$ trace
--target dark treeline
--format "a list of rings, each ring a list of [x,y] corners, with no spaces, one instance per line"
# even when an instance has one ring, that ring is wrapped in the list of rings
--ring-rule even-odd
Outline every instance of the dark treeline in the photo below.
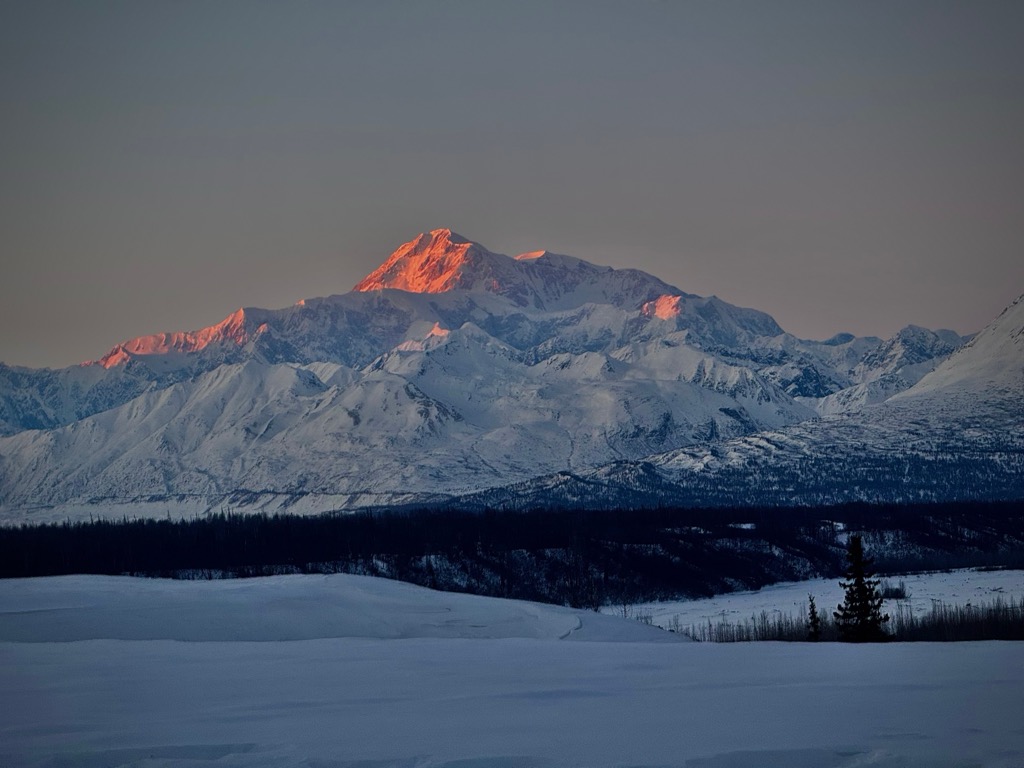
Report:
[[[925,614],[915,615],[907,604],[897,602],[884,631],[883,639],[896,642],[955,642],[989,640],[1024,640],[1024,602],[999,598],[981,604],[951,605],[935,602]],[[795,615],[764,612],[736,622],[723,620],[685,627],[676,622],[670,628],[698,641],[723,643],[764,641],[807,642],[815,639],[810,636],[806,610]],[[817,642],[833,642],[840,640],[840,634],[829,612],[825,611],[820,618],[821,622]]]
[[[846,531],[860,531],[880,573],[972,566],[1024,566],[1024,507],[1019,503],[968,503],[940,505],[894,506],[852,505],[822,509],[677,509],[590,511],[464,512],[446,511],[340,514],[316,516],[218,514],[189,520],[96,521],[0,528],[0,578],[84,573],[127,574],[181,578],[217,578],[299,572],[347,572],[386,576],[442,589],[585,606],[714,594],[787,580],[839,575],[843,570]]]

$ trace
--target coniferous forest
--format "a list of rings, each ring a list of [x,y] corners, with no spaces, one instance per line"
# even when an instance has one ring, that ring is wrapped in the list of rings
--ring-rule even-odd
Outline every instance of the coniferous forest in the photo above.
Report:
[[[0,528],[0,578],[84,573],[137,575],[178,578],[231,578],[286,573],[347,572],[383,576],[441,589],[586,607],[662,599],[705,596],[787,580],[840,576],[846,566],[848,535],[860,534],[879,574],[980,566],[1024,567],[1024,506],[1020,503],[961,503],[937,505],[897,506],[850,505],[830,508],[702,510],[684,509],[494,512],[429,511],[311,516],[218,514],[189,520],[107,520]]]

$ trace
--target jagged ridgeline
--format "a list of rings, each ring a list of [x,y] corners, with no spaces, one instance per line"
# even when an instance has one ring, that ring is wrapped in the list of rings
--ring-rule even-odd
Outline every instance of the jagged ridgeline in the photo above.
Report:
[[[1024,495],[1024,305],[1019,301],[969,342],[952,332],[908,327],[889,340],[841,334],[821,342],[788,335],[767,313],[693,295],[638,270],[608,268],[542,250],[509,258],[440,228],[405,243],[349,293],[307,300],[282,310],[240,309],[209,329],[152,335],[120,343],[98,361],[59,370],[0,367],[0,521],[13,522],[132,516],[190,516],[225,511],[310,513],[368,508],[587,506],[813,504],[863,500],[898,501],[1019,498]]]

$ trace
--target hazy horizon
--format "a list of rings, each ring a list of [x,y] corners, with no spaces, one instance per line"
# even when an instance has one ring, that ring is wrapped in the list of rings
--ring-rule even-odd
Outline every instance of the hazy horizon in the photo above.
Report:
[[[285,307],[303,298],[345,292],[418,232],[444,226],[509,256],[543,248],[611,266],[643,269],[684,290],[767,312],[797,337],[824,339],[840,332],[887,337],[909,324],[976,333],[1024,290],[1024,141],[1024,3],[915,3],[745,2],[497,4],[438,2],[327,3],[9,2],[0,7],[0,89],[6,118],[0,123],[0,238],[5,256],[0,292],[0,362],[57,367],[97,358],[128,337],[213,325],[240,306]]]

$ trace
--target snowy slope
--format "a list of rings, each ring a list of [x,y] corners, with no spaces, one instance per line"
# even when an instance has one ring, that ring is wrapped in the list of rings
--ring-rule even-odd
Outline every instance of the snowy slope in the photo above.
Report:
[[[859,410],[865,406],[880,403],[913,386],[965,342],[964,338],[949,330],[932,331],[915,326],[907,326],[861,359],[852,371],[853,385],[821,399],[813,404],[818,413],[827,416]]]
[[[530,367],[522,364],[518,353],[470,326],[416,346],[397,349],[362,371],[335,369],[327,384],[306,368],[252,362],[222,366],[197,378],[140,396],[127,404],[55,430],[23,432],[1,441],[5,472],[18,479],[0,488],[0,503],[10,508],[124,501],[205,496],[213,509],[240,491],[256,497],[316,493],[325,495],[324,508],[333,508],[347,495],[368,497],[357,503],[396,503],[411,489],[429,489],[434,493],[457,493],[533,477],[555,467],[586,468],[615,457],[636,458],[713,435],[742,435],[754,427],[787,424],[803,416],[799,407],[745,369],[689,363],[704,378],[696,384],[682,376],[662,380],[641,361],[632,364],[595,353],[556,355]]]
[[[930,396],[954,391],[1011,400],[1024,394],[1024,294],[1003,311],[994,321],[937,367],[935,371],[924,377],[913,389],[906,392],[902,397],[911,398]]]
[[[400,378],[379,372],[357,377],[352,386],[327,386],[310,371],[292,366],[251,363],[223,366],[188,382],[143,395],[127,404],[54,431],[20,433],[5,440],[4,474],[19,480],[3,484],[4,505],[59,504],[82,498],[100,503],[178,494],[208,498],[219,505],[227,495],[248,492],[259,494],[294,494],[327,487],[337,493],[373,491],[375,477],[363,459],[370,452],[375,472],[388,476],[390,489],[408,487],[411,455],[417,451],[426,456],[461,429],[456,416]]]
[[[481,493],[466,502],[471,506],[529,506],[545,499],[552,503],[615,506],[629,503],[705,505],[794,504],[828,504],[855,501],[931,501],[965,499],[1020,499],[1024,494],[1024,301],[1018,299],[984,330],[915,385],[880,405],[825,419],[814,420],[705,445],[693,446],[652,456],[641,462],[620,462],[573,475],[561,473]]]
[[[6,767],[309,768],[506,768],[702,766],[706,768],[952,768],[964,766],[1007,768],[1024,762],[1020,691],[1024,685],[1024,643],[883,644],[877,645],[751,643],[724,645],[675,642],[672,634],[611,617],[538,605],[432,593],[404,585],[343,577],[293,577],[211,584],[85,577],[0,582],[0,629],[25,641],[0,640],[0,762]]]
[[[64,425],[122,404],[144,392],[151,386],[151,376],[140,374],[139,366],[126,366],[109,371],[97,366],[78,366],[57,370],[44,369],[40,370],[9,366],[0,363],[0,436],[12,434],[28,429],[46,429]]]
[[[682,638],[642,625],[584,611],[543,604],[436,591],[401,582],[347,574],[322,576],[295,575],[220,581],[178,581],[124,577],[76,576],[0,581],[0,642],[66,642],[101,639],[124,640],[174,640],[186,642],[268,642],[338,638],[408,639],[415,638],[481,639],[527,638],[541,640],[620,642],[684,642]]]

